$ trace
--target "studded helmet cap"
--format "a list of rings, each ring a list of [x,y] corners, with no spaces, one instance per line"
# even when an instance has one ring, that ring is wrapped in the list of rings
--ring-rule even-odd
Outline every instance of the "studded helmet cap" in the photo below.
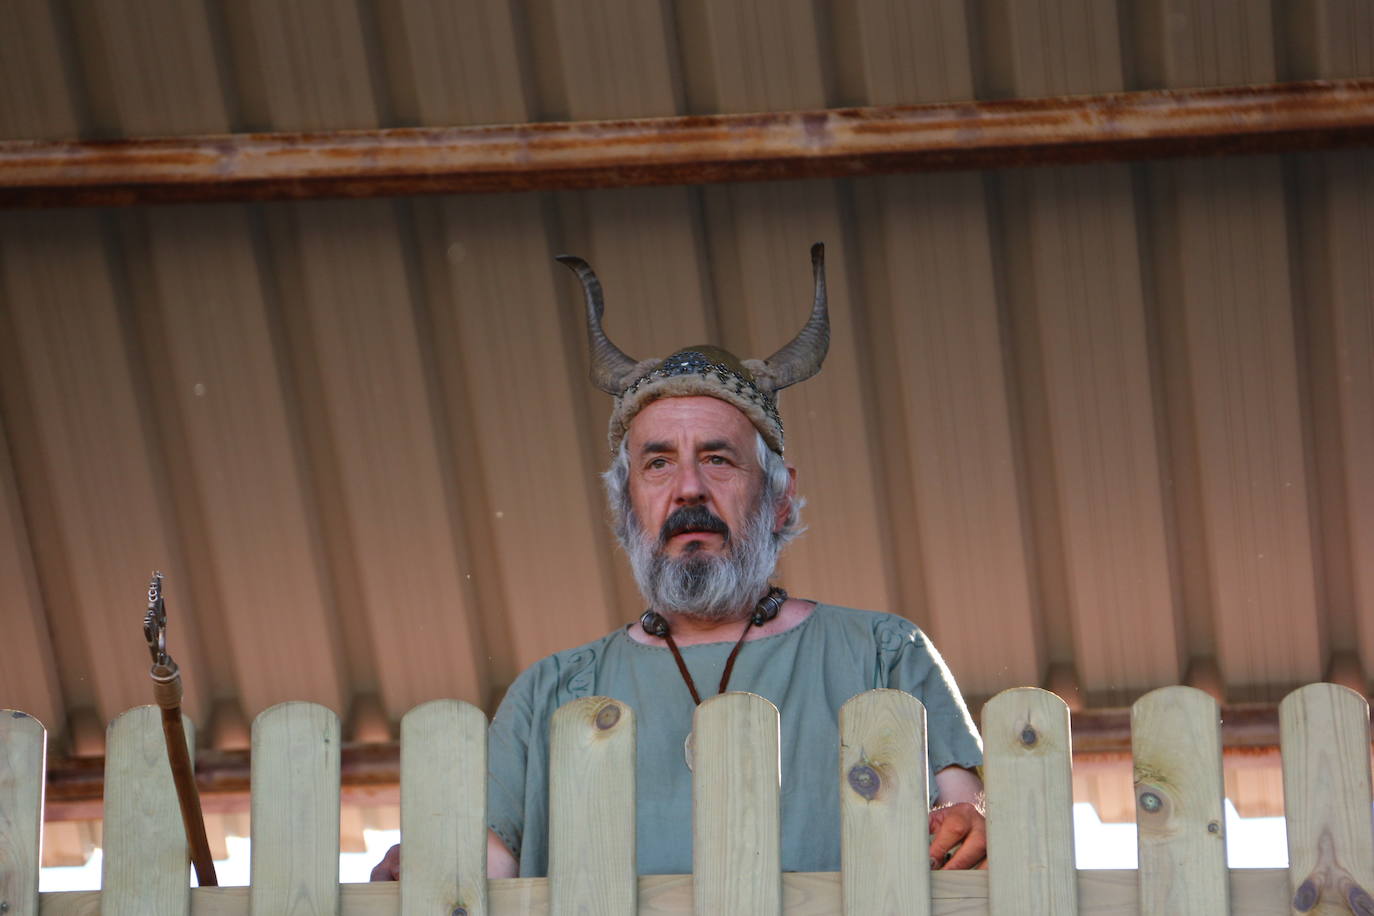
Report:
[[[811,250],[815,295],[809,319],[794,339],[765,360],[740,359],[723,349],[706,344],[684,348],[663,359],[634,360],[622,352],[609,340],[601,326],[604,307],[602,287],[590,266],[582,259],[566,255],[556,258],[577,273],[585,293],[592,383],[615,397],[608,437],[613,455],[618,449],[634,416],[650,402],[665,397],[712,396],[734,405],[748,417],[773,452],[784,454],[784,430],[777,406],[777,391],[807,379],[819,372],[829,344],[829,325],[824,268],[824,246],[817,242]]]

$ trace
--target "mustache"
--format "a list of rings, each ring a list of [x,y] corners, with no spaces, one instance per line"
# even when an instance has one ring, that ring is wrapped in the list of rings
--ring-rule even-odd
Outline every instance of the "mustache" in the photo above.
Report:
[[[671,538],[686,532],[696,531],[713,533],[721,535],[728,541],[730,537],[730,530],[728,525],[703,505],[692,505],[679,508],[670,514],[661,528],[659,539],[660,546],[666,544]]]

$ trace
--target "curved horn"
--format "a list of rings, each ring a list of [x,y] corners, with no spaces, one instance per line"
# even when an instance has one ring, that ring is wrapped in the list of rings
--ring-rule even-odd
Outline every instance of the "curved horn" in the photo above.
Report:
[[[794,339],[766,360],[764,378],[756,380],[765,383],[772,392],[806,380],[819,371],[828,350],[830,334],[824,264],[824,245],[818,242],[811,247],[811,256],[815,288],[813,307],[808,321]]]
[[[583,259],[569,255],[557,255],[556,260],[568,267],[577,275],[584,289],[587,312],[587,331],[591,361],[590,376],[592,382],[603,391],[618,397],[622,392],[621,378],[636,365],[636,361],[629,357],[611,342],[602,328],[602,317],[604,310],[602,287],[592,268]]]

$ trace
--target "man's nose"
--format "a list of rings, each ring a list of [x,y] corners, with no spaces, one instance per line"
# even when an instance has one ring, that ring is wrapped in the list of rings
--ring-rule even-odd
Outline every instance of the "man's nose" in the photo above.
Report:
[[[680,505],[694,505],[707,501],[707,492],[704,482],[696,465],[688,463],[681,466],[675,482],[675,504]]]

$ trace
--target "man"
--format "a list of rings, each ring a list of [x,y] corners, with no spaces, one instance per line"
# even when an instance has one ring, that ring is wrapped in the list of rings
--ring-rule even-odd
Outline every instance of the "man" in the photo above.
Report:
[[[822,247],[812,249],[816,295],[810,319],[796,339],[765,361],[741,361],[717,347],[690,347],[661,360],[634,361],[617,349],[601,331],[602,291],[593,271],[580,259],[563,257],[585,287],[593,383],[617,397],[609,428],[613,462],[604,479],[616,531],[649,609],[641,620],[589,644],[552,655],[525,671],[510,688],[491,725],[489,755],[489,874],[494,877],[546,875],[548,851],[548,720],[558,707],[577,697],[606,694],[636,710],[638,867],[641,873],[690,873],[691,867],[691,731],[694,706],[716,689],[749,690],[776,704],[781,718],[783,868],[798,871],[833,871],[839,868],[838,710],[849,698],[870,688],[893,687],[911,692],[926,705],[933,801],[931,867],[968,868],[982,864],[986,845],[979,779],[972,770],[982,761],[979,739],[947,668],[919,629],[899,617],[793,598],[770,584],[780,550],[800,531],[795,469],[783,462],[783,432],[775,392],[817,373],[829,344]],[[373,872],[374,880],[394,879],[399,874],[399,846]]]

